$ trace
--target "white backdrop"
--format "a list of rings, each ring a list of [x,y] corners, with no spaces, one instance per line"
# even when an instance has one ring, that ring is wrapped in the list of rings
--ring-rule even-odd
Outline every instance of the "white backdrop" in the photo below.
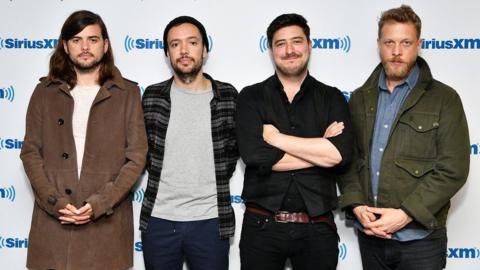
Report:
[[[51,40],[58,38],[61,26],[71,12],[81,9],[89,9],[101,15],[108,28],[117,65],[125,77],[138,82],[142,89],[149,85],[169,78],[171,73],[164,56],[161,41],[165,25],[176,16],[187,15],[195,17],[205,25],[212,45],[212,49],[204,69],[216,79],[232,83],[240,91],[243,87],[263,80],[274,72],[265,41],[265,32],[269,23],[279,14],[294,12],[304,15],[309,22],[314,43],[310,64],[310,73],[324,83],[338,86],[348,98],[350,92],[362,84],[379,61],[376,47],[377,21],[381,11],[399,6],[402,2],[392,0],[286,1],[180,0],[176,1],[130,0],[81,1],[77,0],[0,0],[0,120],[0,269],[25,269],[26,252],[33,200],[31,189],[18,156],[23,139],[25,114],[30,95],[39,78],[47,73],[49,57],[52,51]],[[480,265],[480,237],[476,231],[480,224],[480,211],[474,210],[480,204],[480,184],[474,180],[480,176],[478,116],[480,112],[478,87],[480,80],[478,72],[480,65],[480,19],[478,15],[480,4],[476,0],[438,1],[413,0],[403,2],[411,5],[423,20],[423,39],[436,42],[437,46],[423,49],[421,54],[428,62],[435,77],[455,88],[462,98],[469,123],[472,148],[470,177],[465,187],[455,196],[448,223],[448,269],[478,270]],[[346,226],[343,214],[337,212],[336,219],[341,238],[338,270],[361,270],[358,248],[353,228]],[[240,162],[231,182],[232,197],[237,219],[237,232],[231,243],[230,269],[239,269],[238,243],[244,207],[241,200],[243,166]],[[141,202],[146,181],[144,176],[134,191],[135,225],[137,229]],[[135,269],[144,269],[141,249],[140,234],[138,229],[135,234]],[[27,40],[34,48],[22,45]],[[142,46],[150,41],[151,47]]]

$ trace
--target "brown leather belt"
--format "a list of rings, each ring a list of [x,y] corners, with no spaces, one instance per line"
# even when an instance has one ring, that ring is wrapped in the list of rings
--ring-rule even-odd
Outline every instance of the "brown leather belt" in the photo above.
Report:
[[[264,215],[265,216],[273,217],[276,222],[283,223],[320,223],[322,222],[330,224],[331,222],[328,216],[322,216],[310,217],[306,212],[300,212],[292,213],[284,211],[279,211],[275,213],[262,209],[251,207],[246,207],[246,211],[256,214]]]

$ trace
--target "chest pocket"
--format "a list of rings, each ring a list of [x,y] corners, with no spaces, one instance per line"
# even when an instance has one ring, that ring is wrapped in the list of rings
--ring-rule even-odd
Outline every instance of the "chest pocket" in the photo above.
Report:
[[[408,113],[404,115],[399,119],[398,128],[396,155],[402,157],[421,159],[431,159],[436,158],[437,153],[436,144],[436,137],[439,126],[439,119],[438,115],[427,113]]]

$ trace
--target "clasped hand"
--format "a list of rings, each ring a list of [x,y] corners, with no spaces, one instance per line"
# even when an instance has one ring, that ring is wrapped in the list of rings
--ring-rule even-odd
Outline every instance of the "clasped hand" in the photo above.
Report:
[[[73,224],[78,225],[85,224],[91,221],[92,216],[93,214],[93,210],[90,204],[86,203],[83,207],[77,209],[76,207],[71,204],[66,204],[65,208],[58,210],[61,215],[59,218],[61,224]]]

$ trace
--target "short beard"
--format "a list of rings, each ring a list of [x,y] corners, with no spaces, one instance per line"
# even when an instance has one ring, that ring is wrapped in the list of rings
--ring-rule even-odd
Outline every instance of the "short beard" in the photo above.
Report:
[[[95,61],[88,65],[83,65],[74,59],[70,58],[71,62],[71,63],[77,72],[85,74],[87,74],[97,69],[100,64],[101,64],[103,57],[97,61]]]
[[[297,77],[304,73],[307,70],[308,66],[308,61],[306,64],[295,69],[291,70],[284,69],[284,68],[278,65],[276,65],[276,70],[280,73],[286,77]]]
[[[193,66],[190,72],[184,72],[177,68],[176,65],[171,64],[172,68],[177,76],[184,84],[188,84],[192,83],[199,73],[202,67],[203,63],[203,59],[200,59],[199,63]]]

